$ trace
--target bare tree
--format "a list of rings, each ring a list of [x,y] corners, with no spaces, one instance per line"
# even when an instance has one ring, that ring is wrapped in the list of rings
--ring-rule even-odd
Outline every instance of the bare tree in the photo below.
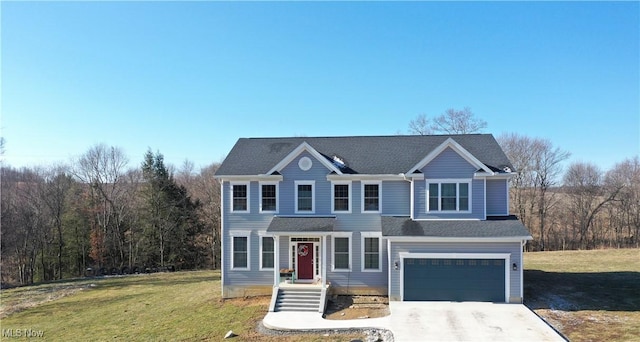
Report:
[[[564,184],[565,190],[570,199],[569,210],[572,216],[573,227],[578,239],[578,248],[591,248],[595,247],[596,242],[592,234],[592,226],[597,216],[606,204],[614,200],[622,187],[619,183],[610,188],[605,187],[603,181],[603,173],[595,164],[577,162],[570,165],[564,177]]]
[[[557,203],[557,192],[549,191],[557,186],[562,170],[562,163],[569,157],[570,153],[554,146],[549,139],[532,138],[515,134],[503,134],[498,139],[499,143],[514,166],[516,174],[511,180],[512,194],[513,199],[511,202],[523,223],[531,227],[537,222],[538,241],[538,250],[546,250],[546,234],[549,228],[547,224],[547,217],[550,211]],[[535,217],[535,222],[530,219]]]
[[[430,121],[426,114],[422,114],[415,118],[411,120],[409,124],[409,133],[417,135],[428,135],[433,133],[430,126]]]
[[[456,110],[452,108],[448,109],[442,114],[434,119],[431,127],[432,131],[447,134],[462,134],[481,133],[487,126],[486,121],[475,117],[473,113],[469,107],[466,107],[461,110]]]
[[[128,159],[122,150],[116,147],[109,147],[104,144],[98,144],[89,149],[76,163],[76,168],[73,172],[76,177],[90,186],[92,196],[92,204],[95,214],[95,219],[102,232],[93,232],[93,251],[101,250],[110,251],[111,263],[123,265],[125,258],[124,218],[121,203],[126,194],[126,185],[124,181],[125,169],[128,163]],[[107,248],[106,243],[110,243],[113,248]],[[96,243],[103,245],[97,247]]]

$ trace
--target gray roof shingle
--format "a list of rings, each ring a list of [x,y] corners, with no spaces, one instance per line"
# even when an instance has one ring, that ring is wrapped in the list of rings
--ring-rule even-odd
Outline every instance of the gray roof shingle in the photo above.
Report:
[[[240,138],[236,143],[216,173],[217,176],[248,175],[257,175],[266,173],[302,143],[306,142],[329,160],[336,156],[345,161],[347,168],[347,173],[366,174],[400,174],[408,171],[432,151],[439,146],[449,138],[454,140],[479,160],[494,171],[500,170],[506,166],[513,169],[512,165],[492,135],[488,134],[468,134],[466,135],[419,135],[328,137],[253,138]]]
[[[272,233],[277,232],[281,233],[304,232],[330,232],[334,230],[336,217],[273,217],[273,218],[266,231]]]
[[[413,220],[408,217],[389,216],[385,216],[381,218],[382,226],[382,235],[388,237],[422,237],[477,238],[507,238],[511,237],[518,238],[531,238],[530,233],[517,217],[513,216],[497,217],[487,217],[487,221],[457,220],[440,220],[418,221]]]

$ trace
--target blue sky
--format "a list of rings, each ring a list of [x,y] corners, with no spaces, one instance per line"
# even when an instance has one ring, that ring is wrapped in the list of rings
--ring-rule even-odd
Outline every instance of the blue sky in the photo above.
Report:
[[[164,153],[166,162],[180,166],[186,158],[201,166],[221,161],[239,137],[285,136],[390,135],[406,131],[410,120],[421,114],[436,116],[450,108],[470,107],[476,115],[489,123],[486,132],[496,135],[509,132],[550,139],[554,144],[572,153],[571,161],[591,161],[605,169],[640,153],[640,12],[639,2],[189,2],[1,2],[1,134],[6,140],[5,162],[16,167],[67,162],[99,142],[124,148],[132,167],[139,165],[147,148]]]

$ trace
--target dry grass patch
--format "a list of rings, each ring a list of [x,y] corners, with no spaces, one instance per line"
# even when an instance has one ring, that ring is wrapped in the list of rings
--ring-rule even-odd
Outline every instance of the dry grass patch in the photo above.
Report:
[[[640,249],[624,249],[622,250],[604,250],[525,253],[524,290],[525,304],[531,308],[572,341],[627,341],[640,340]]]

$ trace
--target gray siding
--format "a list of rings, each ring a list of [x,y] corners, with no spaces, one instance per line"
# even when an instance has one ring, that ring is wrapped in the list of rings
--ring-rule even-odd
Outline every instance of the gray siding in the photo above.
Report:
[[[505,179],[498,180],[487,180],[486,187],[487,215],[509,215],[508,200],[508,195],[507,191],[508,187],[508,181]]]
[[[410,195],[411,183],[406,181],[384,181],[382,188],[382,215],[410,216]]]
[[[474,173],[474,172],[478,170],[463,158],[456,152],[450,148],[447,148],[430,162],[420,171],[424,173],[425,178],[437,179],[450,178],[472,178]]]
[[[520,270],[522,266],[522,260],[520,260],[520,253],[521,245],[519,242],[511,243],[485,243],[477,242],[473,243],[453,242],[444,243],[430,242],[392,242],[390,253],[392,263],[396,261],[400,262],[399,252],[426,253],[511,253],[511,259],[506,261],[510,264],[515,263],[519,266],[517,271],[509,270],[510,282],[510,297],[516,297],[520,296],[521,283]],[[390,269],[390,288],[389,295],[391,300],[400,300],[400,280],[401,270]]]

